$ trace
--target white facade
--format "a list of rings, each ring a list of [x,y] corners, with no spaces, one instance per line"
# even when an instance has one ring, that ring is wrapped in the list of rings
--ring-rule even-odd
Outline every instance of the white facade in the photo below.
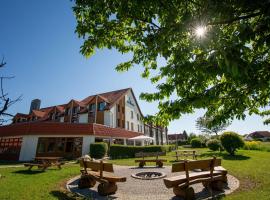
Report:
[[[38,141],[38,137],[40,136],[32,135],[26,135],[28,136],[23,136],[21,147],[19,159],[19,161],[26,161],[33,160],[35,158],[37,147]]]
[[[142,121],[142,117],[140,113],[138,105],[137,105],[133,95],[132,94],[130,90],[129,90],[125,96],[125,129],[133,131],[140,132],[144,133],[144,125]],[[130,124],[133,124],[133,130],[132,129],[132,125]],[[130,125],[127,125],[128,124]]]
[[[82,151],[82,156],[87,155],[89,155],[90,151],[90,144],[95,142],[95,136],[91,136],[91,135],[89,136],[83,136]]]
[[[88,113],[82,113],[84,114],[79,114],[79,123],[88,123]]]
[[[37,149],[38,143],[38,139],[41,137],[81,137],[83,138],[82,145],[82,156],[90,153],[90,144],[95,142],[95,136],[91,135],[77,136],[79,135],[70,136],[72,135],[26,135],[28,136],[23,136],[22,145],[21,143],[21,148],[20,152],[19,161],[28,161],[33,160],[36,156]]]

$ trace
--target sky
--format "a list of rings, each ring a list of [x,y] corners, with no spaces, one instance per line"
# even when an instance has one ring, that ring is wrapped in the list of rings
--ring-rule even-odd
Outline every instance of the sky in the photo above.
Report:
[[[66,103],[71,99],[81,100],[90,95],[115,90],[131,87],[135,94],[143,114],[153,114],[157,112],[157,103],[149,103],[139,99],[140,92],[152,92],[156,88],[147,80],[141,78],[142,67],[136,67],[127,72],[120,73],[115,70],[116,65],[129,59],[129,55],[123,55],[114,50],[98,50],[95,55],[88,59],[81,55],[80,48],[83,42],[75,33],[76,21],[72,11],[73,2],[69,0],[48,0],[44,1],[38,0],[0,0],[0,57],[4,56],[6,64],[5,68],[0,70],[0,74],[5,76],[10,75],[15,76],[15,78],[4,82],[4,88],[11,98],[15,98],[22,94],[22,100],[11,107],[8,111],[12,114],[29,112],[31,100],[37,98],[41,99],[41,107],[45,107],[60,104]],[[261,130],[270,130],[270,126],[263,125],[263,119],[258,116],[247,116],[244,121],[234,120],[227,130],[233,131],[243,134]],[[189,115],[184,115],[181,119],[171,122],[169,126],[169,133],[178,133],[184,131],[200,134],[195,125],[196,119],[204,114],[203,110],[199,110],[194,113]]]

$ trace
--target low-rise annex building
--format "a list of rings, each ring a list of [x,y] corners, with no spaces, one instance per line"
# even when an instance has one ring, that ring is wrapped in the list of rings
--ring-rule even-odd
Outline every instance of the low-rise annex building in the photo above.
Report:
[[[36,99],[32,101],[29,114],[16,113],[12,124],[0,127],[0,160],[18,160],[22,161],[31,160],[37,156],[58,156],[70,158],[80,157],[82,155],[88,154],[90,150],[90,144],[96,141],[106,140],[110,143],[129,144],[133,145],[133,141],[127,139],[144,134],[154,138],[153,144],[157,144],[161,145],[167,143],[167,128],[160,127],[144,124],[143,120],[143,115],[140,109],[134,94],[131,88],[130,88],[89,96],[81,101],[71,100],[66,104],[58,105],[40,109],[40,100]]]

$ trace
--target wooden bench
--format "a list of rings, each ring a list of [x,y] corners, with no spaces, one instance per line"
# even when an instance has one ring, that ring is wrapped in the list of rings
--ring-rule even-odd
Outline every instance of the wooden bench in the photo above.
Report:
[[[61,169],[61,165],[65,164],[62,162],[60,162],[61,157],[36,157],[34,162],[32,163],[24,163],[24,166],[29,168],[27,169],[30,170],[35,166],[39,167],[38,168],[38,169],[42,169],[43,171],[47,169],[47,168],[52,166],[56,166],[60,169]]]
[[[193,160],[197,160],[197,157],[198,155],[196,150],[177,150],[179,151],[175,151],[175,153],[174,157],[176,157],[176,161],[182,161],[187,160],[188,157],[192,157]],[[181,160],[180,158],[182,158],[180,157],[185,158]]]
[[[140,159],[136,159],[135,162],[139,162],[139,167],[144,167],[147,161],[148,162],[155,162],[156,164],[156,166],[161,167],[163,166],[163,162],[167,162],[168,161],[164,159],[160,159],[159,156],[163,156],[166,155],[166,152],[138,152],[140,153],[136,153],[135,156],[137,158],[142,158]],[[156,157],[154,158],[144,159],[146,158],[144,157]]]
[[[126,182],[126,177],[121,177],[117,176],[112,172],[114,172],[113,168],[113,164],[109,163],[106,163],[102,161],[92,161],[81,159],[80,162],[80,166],[82,167],[81,172],[81,178],[79,182],[79,188],[90,188],[95,186],[97,180],[100,184],[98,186],[98,193],[103,196],[105,196],[113,194],[117,191],[117,187],[116,182]]]
[[[164,179],[164,183],[167,188],[173,188],[174,195],[181,197],[185,199],[194,199],[195,196],[193,188],[189,186],[198,183],[202,183],[204,187],[218,190],[223,190],[224,184],[228,183],[227,182],[227,170],[221,166],[221,159],[212,158],[214,159],[201,160],[191,161],[186,161],[172,164],[172,172],[185,172],[185,174],[177,176],[166,178]],[[190,170],[194,170],[196,169],[201,169],[201,172],[190,172]]]

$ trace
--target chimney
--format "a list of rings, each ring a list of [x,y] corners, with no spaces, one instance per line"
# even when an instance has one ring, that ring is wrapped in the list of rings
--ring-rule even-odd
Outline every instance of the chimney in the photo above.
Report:
[[[31,101],[31,104],[29,114],[33,111],[31,110],[39,110],[40,108],[41,100],[39,99],[35,99]]]

